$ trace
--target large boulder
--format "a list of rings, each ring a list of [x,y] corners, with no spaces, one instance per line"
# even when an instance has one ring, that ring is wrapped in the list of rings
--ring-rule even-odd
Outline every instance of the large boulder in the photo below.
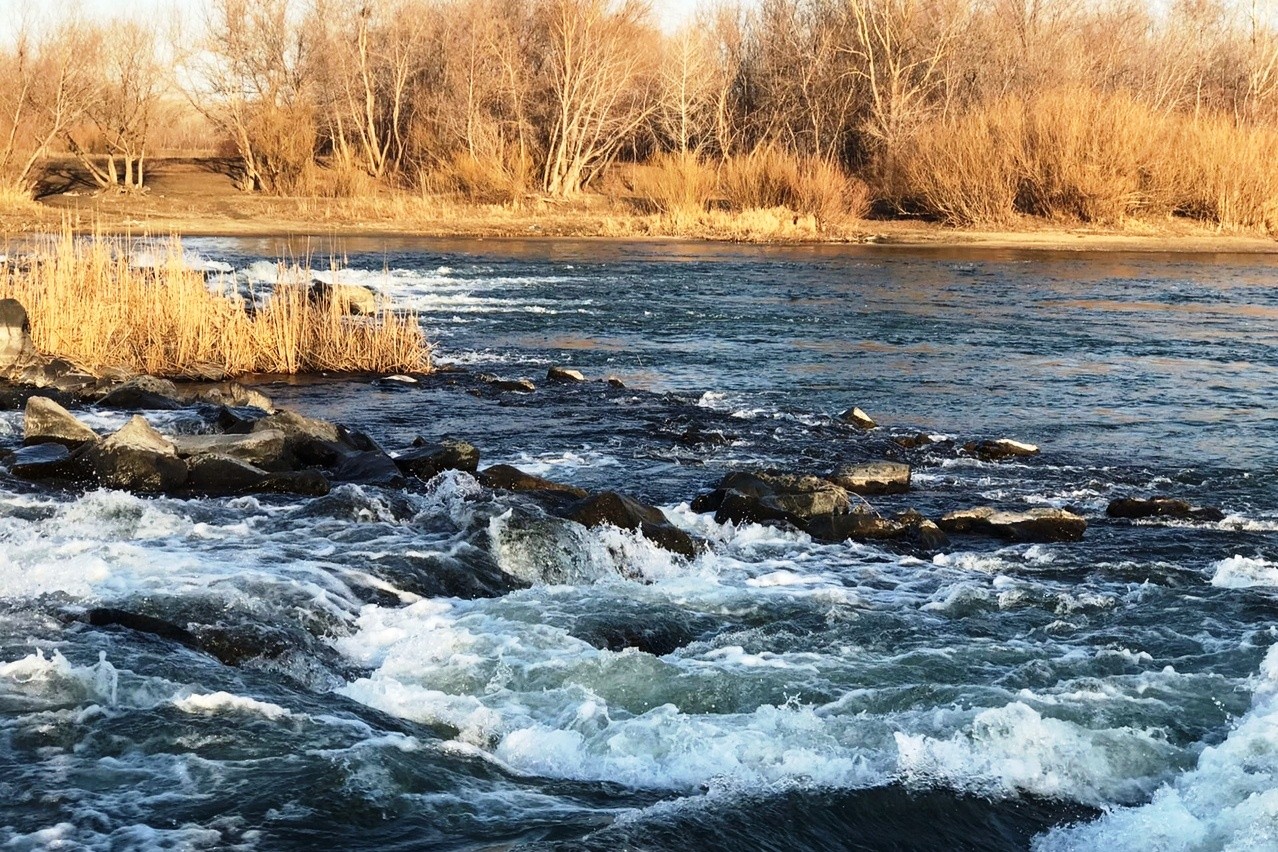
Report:
[[[175,436],[172,440],[178,457],[187,458],[212,455],[235,459],[267,471],[279,471],[291,467],[285,433],[275,429],[264,429],[246,434],[216,434]]]
[[[68,410],[51,399],[43,396],[32,396],[27,400],[24,416],[24,428],[23,443],[28,445],[52,442],[62,444],[70,448],[75,448],[88,442],[96,441],[98,437],[95,432],[72,415]]]
[[[951,534],[987,535],[1010,540],[1029,542],[1048,542],[1080,540],[1088,525],[1084,518],[1066,510],[1053,508],[1038,508],[1021,511],[1005,511],[986,506],[952,512],[941,518],[939,525],[944,532]]]
[[[728,474],[720,481],[715,490],[696,499],[691,506],[695,512],[714,511],[717,523],[759,523],[785,521],[802,528],[815,517],[850,511],[852,507],[848,492],[840,486],[815,476],[762,471],[746,472],[740,471]]]
[[[374,315],[377,309],[376,296],[372,290],[363,286],[314,280],[309,288],[308,295],[311,302],[319,306],[331,307],[342,313],[357,315]]]
[[[949,543],[948,537],[935,523],[913,510],[902,512],[890,518],[885,518],[861,507],[858,511],[820,516],[811,520],[805,530],[816,539],[833,542],[850,540],[864,542],[892,541],[906,544],[922,551],[933,553],[946,547]]]
[[[564,513],[567,518],[590,528],[609,525],[628,530],[636,530],[659,547],[691,558],[697,554],[696,543],[690,535],[672,524],[659,509],[642,503],[627,496],[612,492],[600,492],[571,505]]]
[[[827,479],[850,492],[863,495],[893,494],[904,493],[910,489],[911,469],[908,464],[888,461],[877,461],[868,463],[842,466],[833,472]]]
[[[963,447],[964,452],[983,461],[1001,461],[1016,458],[1023,458],[1038,455],[1040,451],[1036,445],[1010,439],[1004,438],[1000,439],[966,443]]]
[[[87,458],[97,480],[102,486],[138,493],[160,493],[172,491],[185,484],[188,473],[187,463],[179,458],[173,444],[157,432],[141,417],[135,415],[126,425],[103,441],[89,446]]]
[[[1195,507],[1185,500],[1163,496],[1155,496],[1150,498],[1121,498],[1111,501],[1107,508],[1107,515],[1114,518],[1133,519],[1164,518],[1213,522],[1224,520],[1225,514],[1215,507]]]
[[[419,437],[413,441],[413,447],[395,457],[394,462],[404,474],[414,476],[424,481],[428,481],[445,470],[458,470],[473,474],[477,472],[481,454],[478,449],[466,441],[445,438],[435,443]]]

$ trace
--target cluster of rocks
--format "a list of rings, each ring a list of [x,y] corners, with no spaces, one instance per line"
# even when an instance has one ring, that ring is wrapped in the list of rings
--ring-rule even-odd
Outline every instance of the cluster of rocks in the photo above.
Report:
[[[1017,541],[1064,541],[1080,539],[1086,527],[1086,519],[1064,509],[1031,509],[1018,512],[1002,511],[986,506],[952,512],[934,521],[911,509],[884,518],[861,495],[901,493],[909,489],[910,468],[898,462],[878,462],[842,468],[825,477],[768,471],[740,471],[727,474],[712,491],[699,496],[691,503],[694,511],[715,513],[716,522],[785,524],[800,529],[821,541],[898,541],[926,551],[936,551],[948,545],[948,534],[987,535]]]
[[[291,411],[273,411],[268,401],[261,407],[219,407],[210,421],[211,433],[165,436],[138,414],[110,435],[100,435],[52,398],[36,395],[26,401],[23,446],[8,458],[10,474],[23,479],[77,487],[107,487],[144,495],[227,496],[259,493],[326,494],[335,482],[403,488],[412,479],[426,482],[448,469],[468,472],[490,489],[524,493],[557,516],[591,527],[610,525],[638,532],[663,548],[691,557],[700,546],[689,534],[670,523],[659,509],[612,490],[595,493],[543,479],[502,464],[479,470],[480,451],[468,442],[446,439],[432,442],[420,437],[404,450],[392,456],[366,434]],[[111,391],[107,397],[148,404],[129,407],[169,409],[176,398],[162,395],[162,380],[144,379]]]
[[[537,389],[536,383],[528,378],[519,378],[511,379],[485,373],[478,376],[479,380],[494,390],[502,392],[525,393],[534,393]],[[548,368],[545,380],[548,384],[567,385],[586,383],[590,381],[581,371],[561,366],[552,366]],[[602,380],[610,387],[619,389],[626,387],[620,379],[610,376]]]
[[[501,465],[479,470],[480,451],[466,441],[419,439],[393,456],[364,433],[288,411],[277,411],[265,395],[231,382],[179,384],[145,375],[115,385],[78,374],[39,355],[30,343],[25,312],[17,301],[0,299],[0,374],[24,384],[26,411],[23,444],[7,461],[14,477],[80,487],[102,486],[144,494],[223,496],[256,493],[326,494],[335,482],[404,488],[411,480],[428,481],[447,469],[469,472],[489,489],[523,493],[553,514],[589,527],[608,525],[635,531],[675,553],[693,556],[703,544],[669,522],[659,509],[614,491],[592,493]],[[782,524],[799,529],[822,541],[893,541],[930,552],[946,547],[948,535],[987,535],[1015,541],[1066,541],[1081,538],[1088,524],[1081,515],[1064,509],[1038,508],[1014,512],[983,505],[951,512],[933,520],[911,509],[885,518],[864,499],[868,496],[902,494],[910,490],[911,468],[901,461],[878,461],[844,466],[822,476],[762,470],[732,472],[691,503],[694,511],[713,512],[718,522]],[[139,415],[110,435],[99,435],[58,402],[79,399],[107,409],[175,410],[197,405],[213,409],[206,434],[164,436]],[[1112,518],[1220,520],[1224,514],[1168,497],[1115,499],[1107,511]],[[1036,456],[1039,447],[1007,438],[965,443],[962,454],[993,462]],[[686,444],[729,443],[733,436],[692,427],[677,438]],[[501,391],[535,392],[533,381],[482,376],[481,380]],[[588,381],[580,371],[557,366],[548,369],[546,382],[573,385]],[[326,284],[316,295],[364,309],[363,297]],[[863,431],[879,428],[863,410],[853,407],[839,416],[839,421]],[[926,435],[893,438],[897,445],[911,450],[934,441]],[[46,394],[32,387],[54,374],[59,380]]]

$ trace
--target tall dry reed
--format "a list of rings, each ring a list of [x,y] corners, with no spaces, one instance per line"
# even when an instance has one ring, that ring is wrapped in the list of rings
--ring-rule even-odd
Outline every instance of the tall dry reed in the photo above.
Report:
[[[1002,225],[1025,215],[1060,221],[1115,225],[1129,219],[1149,219],[1180,215],[1203,220],[1225,230],[1273,230],[1278,224],[1278,129],[1239,123],[1229,116],[1195,116],[1159,111],[1123,93],[1051,92],[1025,100],[1004,99],[926,124],[895,154],[892,185],[880,185],[877,190],[903,208],[958,226]]]
[[[690,225],[698,221],[717,190],[717,177],[714,167],[692,152],[660,153],[647,162],[630,167],[627,183],[630,191],[640,200],[665,217],[677,227]]]
[[[82,239],[66,233],[38,247],[31,260],[9,269],[0,279],[0,297],[17,298],[28,310],[33,340],[41,352],[64,359],[93,374],[120,371],[174,377],[222,377],[252,373],[353,372],[393,373],[430,370],[430,353],[415,316],[382,310],[376,316],[351,316],[341,299],[313,301],[305,277],[283,275],[262,306],[255,308],[227,283],[208,282],[185,264],[180,241],[172,238],[157,254],[155,266],[138,267],[126,241],[102,236]]]

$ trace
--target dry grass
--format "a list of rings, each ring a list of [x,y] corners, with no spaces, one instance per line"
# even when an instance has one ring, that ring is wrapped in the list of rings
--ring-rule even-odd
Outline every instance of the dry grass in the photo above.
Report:
[[[818,231],[824,233],[851,220],[864,218],[870,209],[871,195],[869,188],[863,181],[849,175],[837,164],[823,159],[796,156],[775,145],[765,145],[746,154],[726,158],[721,169],[721,189],[731,208],[738,211],[765,210],[787,208],[802,216],[812,216]]]
[[[68,234],[52,239],[35,254],[36,259],[0,279],[0,297],[16,298],[28,309],[34,343],[42,353],[62,358],[93,374],[121,371],[173,377],[224,377],[250,373],[355,372],[387,373],[430,370],[430,354],[414,315],[397,315],[384,310],[375,317],[350,317],[338,299],[315,305],[308,296],[309,280],[286,277],[256,311],[226,285],[210,284],[184,264],[180,241],[170,240],[153,268],[134,267],[126,241],[99,236],[81,240]]]
[[[1053,92],[1024,102],[1005,100],[924,126],[896,157],[895,186],[879,186],[879,191],[905,208],[956,226],[1005,225],[1020,216],[1112,226],[1176,214],[1204,220],[1224,230],[1273,231],[1278,224],[1278,130],[1241,125],[1224,116],[1201,118],[1155,111],[1126,95],[1104,95],[1082,92]]]
[[[697,223],[705,211],[707,203],[715,196],[718,180],[714,168],[691,151],[659,154],[647,163],[630,167],[627,182],[629,191],[668,220],[677,231]]]

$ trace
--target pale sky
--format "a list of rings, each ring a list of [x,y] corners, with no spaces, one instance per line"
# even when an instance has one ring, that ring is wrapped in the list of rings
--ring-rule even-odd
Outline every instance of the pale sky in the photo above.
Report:
[[[141,16],[156,15],[168,9],[176,7],[192,15],[202,5],[201,0],[80,0],[80,5],[91,13],[107,17],[127,15],[137,15]],[[672,30],[689,18],[698,4],[698,0],[651,0],[654,13],[664,29]],[[31,0],[0,0],[0,8],[6,17],[31,6]],[[59,0],[53,0],[48,6],[59,6]]]

